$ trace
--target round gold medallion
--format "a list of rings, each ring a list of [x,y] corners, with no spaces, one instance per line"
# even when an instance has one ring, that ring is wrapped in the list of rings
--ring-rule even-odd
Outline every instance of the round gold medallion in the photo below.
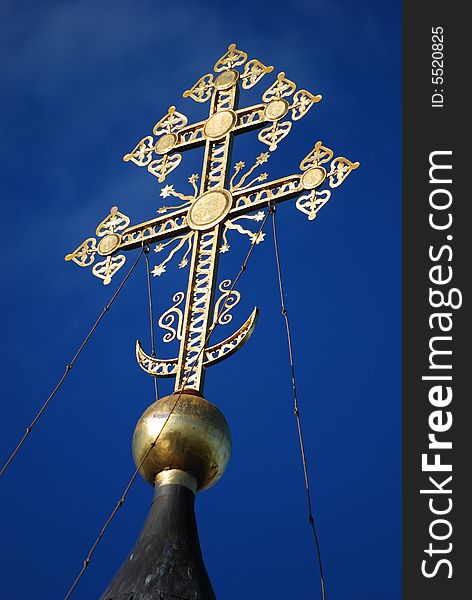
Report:
[[[301,183],[304,189],[310,190],[316,188],[323,183],[326,178],[327,172],[322,166],[316,166],[311,168],[304,172],[301,178]]]
[[[231,69],[223,72],[216,78],[215,83],[216,88],[221,91],[226,90],[233,86],[236,82],[238,80],[239,74],[237,71]]]
[[[98,251],[101,256],[106,256],[114,252],[114,250],[119,246],[121,239],[121,235],[114,233],[107,235],[101,239],[98,245]]]
[[[195,230],[206,230],[212,228],[224,219],[231,209],[232,203],[232,197],[229,191],[222,189],[208,191],[201,195],[192,205],[189,210],[187,220],[190,227]]]
[[[265,116],[267,120],[272,121],[276,121],[280,119],[286,115],[289,109],[289,104],[286,100],[282,99],[275,99],[268,103],[265,109]]]
[[[208,119],[204,127],[203,133],[206,138],[212,140],[216,140],[223,137],[232,130],[237,120],[236,114],[231,110],[226,110],[224,111],[217,112]]]
[[[154,149],[157,154],[163,155],[169,152],[175,145],[177,141],[177,135],[174,133],[167,133],[160,137],[156,143]]]

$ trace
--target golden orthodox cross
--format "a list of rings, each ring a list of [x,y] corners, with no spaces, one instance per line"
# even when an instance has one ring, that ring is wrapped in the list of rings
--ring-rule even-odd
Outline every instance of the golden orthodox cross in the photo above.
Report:
[[[312,220],[331,195],[330,189],[320,189],[325,183],[328,188],[338,187],[353,169],[360,166],[344,157],[334,157],[334,153],[319,141],[300,164],[301,173],[266,182],[267,172],[248,180],[254,171],[269,159],[270,152],[261,152],[253,166],[244,173],[245,163],[236,162],[234,175],[229,176],[233,136],[253,130],[260,130],[257,138],[273,152],[291,130],[292,122],[301,119],[322,97],[297,88],[282,72],[262,96],[262,103],[238,110],[239,87],[250,89],[266,74],[274,70],[255,59],[247,60],[247,54],[232,44],[214,66],[215,76],[207,73],[182,95],[201,103],[210,100],[209,116],[206,120],[187,126],[187,118],[172,106],[167,113],[153,128],[153,135],[145,136],[124,159],[144,167],[161,182],[180,164],[183,151],[204,145],[204,156],[199,188],[197,174],[188,179],[195,192],[191,196],[176,192],[172,186],[166,185],[161,191],[162,197],[175,196],[183,202],[179,207],[161,207],[157,212],[162,216],[131,227],[129,218],[114,207],[96,229],[96,235],[102,239],[89,238],[65,258],[85,267],[93,264],[97,254],[105,259],[93,265],[92,272],[107,285],[125,262],[125,256],[117,253],[156,243],[155,252],[162,252],[169,244],[173,246],[167,258],[153,269],[153,275],[158,276],[165,272],[167,264],[176,253],[187,248],[179,266],[186,267],[191,252],[191,264],[186,294],[176,293],[173,299],[176,304],[159,319],[159,324],[169,331],[163,341],[180,340],[179,358],[160,359],[147,355],[137,342],[137,361],[145,371],[156,377],[176,377],[175,390],[186,388],[202,391],[205,367],[222,360],[242,346],[252,332],[257,316],[257,308],[238,331],[222,342],[210,347],[205,347],[218,305],[230,292],[228,279],[220,284],[221,298],[214,304],[219,252],[229,251],[227,232],[233,230],[249,235],[254,243],[262,242],[264,234],[256,234],[242,227],[241,219],[261,220],[264,216],[263,209],[282,201],[298,197],[296,207]],[[229,322],[231,318],[225,309],[218,317],[221,323]],[[231,291],[233,305],[239,300],[239,293]],[[185,312],[178,307],[185,298]],[[171,326],[177,320],[177,329]]]

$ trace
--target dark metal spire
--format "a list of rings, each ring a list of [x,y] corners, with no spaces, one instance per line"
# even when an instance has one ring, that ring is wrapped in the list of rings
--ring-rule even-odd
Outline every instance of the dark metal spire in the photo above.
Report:
[[[133,549],[99,600],[216,600],[203,560],[198,535],[194,510],[195,493],[187,487],[176,484],[156,485],[153,504],[141,533]]]

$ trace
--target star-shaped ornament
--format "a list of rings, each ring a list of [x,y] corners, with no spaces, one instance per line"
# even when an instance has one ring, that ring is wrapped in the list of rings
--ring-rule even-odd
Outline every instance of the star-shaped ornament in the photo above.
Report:
[[[164,198],[165,198],[171,195],[174,191],[174,186],[172,185],[166,185],[165,187],[161,189],[160,196]]]
[[[166,269],[165,265],[158,265],[153,268],[151,272],[154,277],[162,275],[165,271],[166,273]]]
[[[256,160],[258,164],[262,164],[268,161],[270,154],[269,152],[263,152],[265,153],[261,153],[256,159]]]
[[[251,239],[256,245],[264,241],[265,235],[265,233],[259,232],[259,233],[251,235]]]

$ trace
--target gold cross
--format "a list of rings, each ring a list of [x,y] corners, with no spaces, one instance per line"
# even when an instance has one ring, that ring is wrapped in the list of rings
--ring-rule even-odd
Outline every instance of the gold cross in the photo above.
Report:
[[[217,308],[230,292],[230,282],[224,281],[218,286],[223,295],[214,303],[219,253],[229,251],[227,232],[233,230],[250,236],[253,242],[260,243],[265,234],[255,234],[241,225],[241,219],[261,220],[264,216],[263,209],[289,199],[298,198],[295,206],[312,220],[331,197],[330,188],[336,188],[360,164],[341,156],[334,158],[334,153],[319,141],[300,164],[301,173],[266,182],[267,172],[248,179],[258,167],[268,161],[270,154],[289,133],[293,122],[302,118],[321,97],[304,90],[296,90],[296,85],[281,72],[275,82],[262,94],[262,103],[238,110],[239,88],[250,89],[266,74],[274,70],[255,59],[247,60],[247,54],[232,44],[214,66],[215,76],[211,73],[203,76],[182,95],[201,103],[210,101],[209,117],[205,120],[188,126],[186,117],[172,106],[167,113],[153,128],[153,135],[145,136],[124,159],[145,168],[161,182],[181,163],[181,152],[204,145],[204,156],[199,189],[196,174],[188,178],[194,194],[185,195],[175,191],[171,184],[161,189],[161,197],[175,196],[182,201],[179,206],[159,208],[159,217],[130,227],[130,219],[114,207],[96,229],[96,235],[102,239],[88,238],[73,252],[65,257],[81,266],[92,266],[97,254],[105,259],[93,265],[92,272],[107,285],[125,262],[125,256],[119,252],[153,244],[157,253],[172,244],[173,248],[166,259],[153,269],[153,275],[160,276],[173,256],[185,247],[186,251],[179,266],[186,267],[191,252],[191,264],[186,295],[181,292],[174,295],[174,305],[161,316],[159,324],[169,331],[163,341],[180,340],[179,358],[164,360],[148,356],[137,341],[137,359],[143,369],[155,377],[176,377],[175,391],[187,387],[202,392],[205,368],[224,359],[242,346],[252,332],[257,316],[257,308],[237,332],[222,342],[210,347],[205,347]],[[236,162],[234,175],[228,176],[233,137],[252,130],[259,130],[258,139],[270,149],[260,154],[253,165],[244,173],[245,162]],[[219,316],[219,323],[229,322],[231,318],[226,308]],[[233,306],[239,300],[239,294],[231,290]],[[178,308],[185,298],[185,311]]]

